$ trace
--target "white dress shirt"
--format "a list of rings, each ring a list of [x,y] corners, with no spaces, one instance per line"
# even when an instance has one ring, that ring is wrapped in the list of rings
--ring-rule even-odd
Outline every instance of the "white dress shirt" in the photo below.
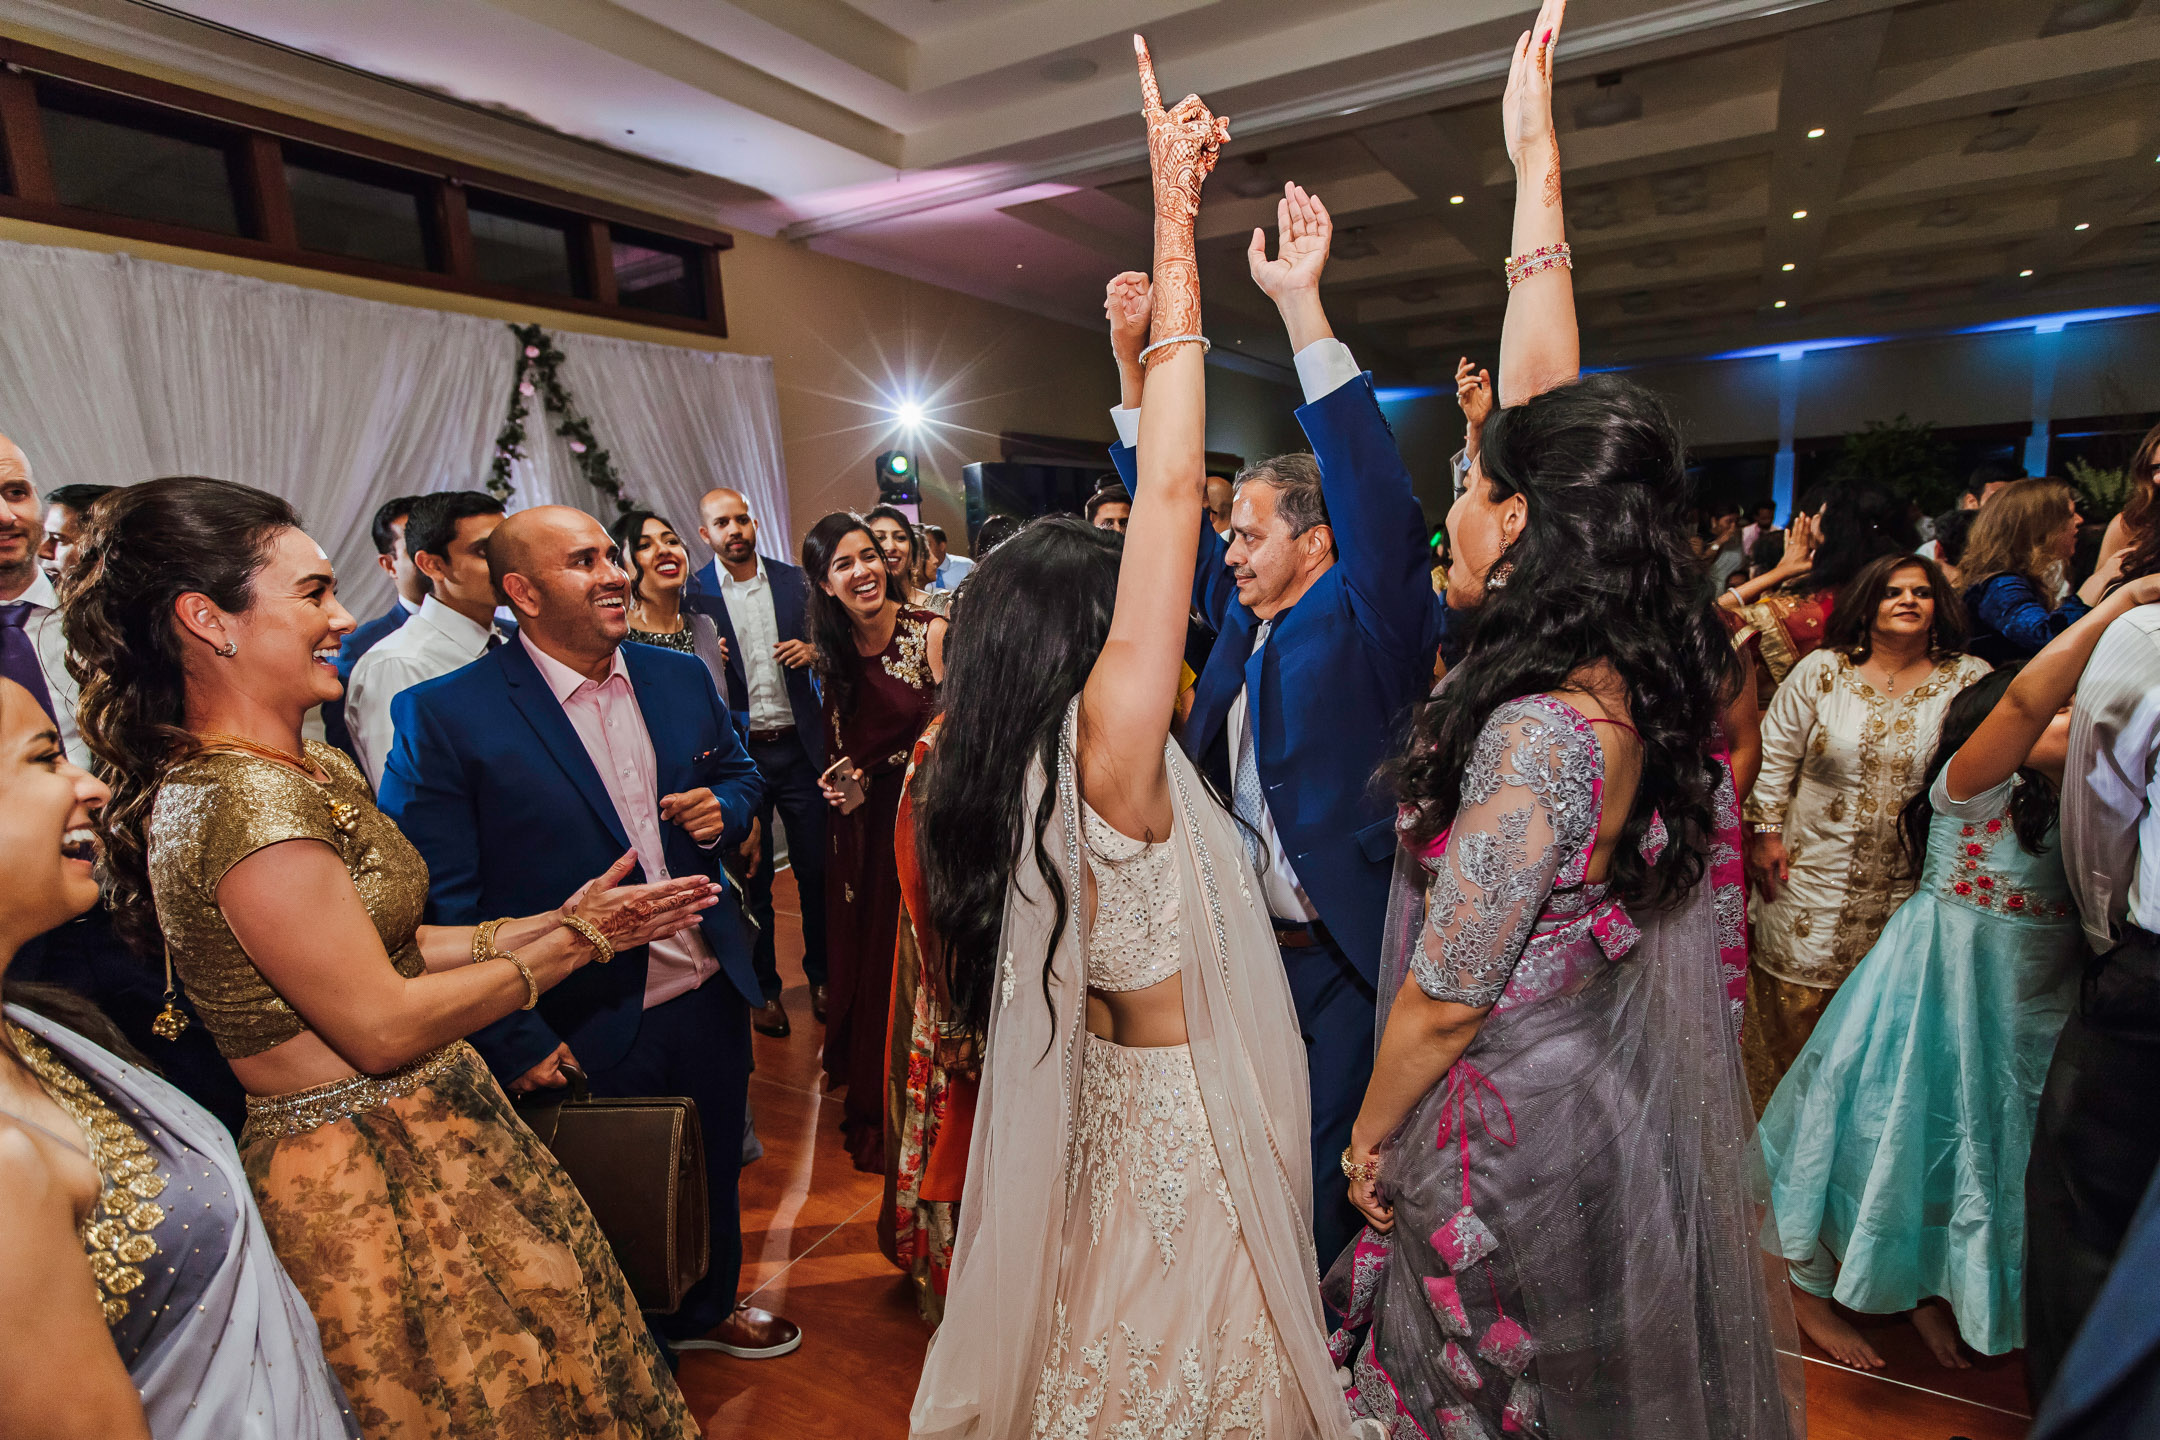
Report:
[[[947,558],[939,565],[935,573],[937,585],[943,589],[956,590],[960,583],[976,564],[971,558],[948,554]]]
[[[80,690],[66,668],[68,649],[54,586],[41,567],[28,587],[10,603],[27,602],[32,608],[23,628],[35,647],[47,690],[56,714],[56,725],[63,749],[72,763],[83,769],[91,768],[93,759],[77,728],[76,715]]]
[[[542,651],[521,630],[519,638],[569,720],[600,777],[641,866],[646,884],[671,879],[663,847],[654,749],[620,649],[612,656],[610,673],[604,681],[594,682]],[[700,928],[693,926],[677,935],[650,942],[643,1006],[648,1009],[699,987],[719,970],[718,964]]]
[[[1327,337],[1309,344],[1294,355],[1294,363],[1306,403],[1310,404],[1325,397],[1362,373],[1348,347],[1337,338]],[[1138,446],[1140,408],[1112,407],[1111,414],[1120,441],[1130,449]]]
[[[773,651],[779,640],[772,591],[763,557],[759,557],[752,578],[738,582],[724,565],[718,567],[721,593],[737,640],[746,679],[750,725],[755,732],[793,727],[795,721],[781,666]]]
[[[379,789],[395,739],[390,702],[407,688],[465,667],[485,654],[494,627],[477,623],[430,594],[408,621],[359,658],[347,685],[346,718],[357,755],[372,785]]]
[[[2160,758],[2160,603],[2138,607],[2115,621],[2099,641],[2076,689],[2060,815],[2067,878],[2093,949],[2105,953],[2117,944],[2122,920],[2160,935],[2160,789],[2155,760]]]

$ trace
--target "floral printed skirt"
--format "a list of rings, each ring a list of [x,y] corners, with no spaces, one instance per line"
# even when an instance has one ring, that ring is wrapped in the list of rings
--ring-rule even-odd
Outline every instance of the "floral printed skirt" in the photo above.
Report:
[[[1046,1357],[1033,1408],[1034,1440],[1133,1435],[1288,1437],[1308,1433],[1311,1424],[1292,1386],[1213,1142],[1188,1047],[1126,1048],[1089,1034],[1083,1057],[1078,1166],[1068,1212],[1051,1353]]]
[[[458,1042],[387,1077],[366,1077],[252,1102],[241,1156],[278,1254],[319,1322],[323,1347],[369,1440],[446,1440],[450,1437],[695,1437],[699,1434],[613,1255],[571,1181],[511,1109],[506,1097],[470,1045]]]

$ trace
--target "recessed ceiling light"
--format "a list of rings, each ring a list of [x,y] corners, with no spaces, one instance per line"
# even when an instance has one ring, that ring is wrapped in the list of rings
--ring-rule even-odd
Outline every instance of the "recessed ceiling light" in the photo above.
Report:
[[[1465,203],[1465,196],[1460,194],[1456,194],[1449,197],[1449,204],[1454,205],[1460,205]]]
[[[1024,269],[1024,264],[1022,263],[1016,263],[1015,270]]]
[[[1785,272],[1792,272],[1795,268],[1795,262],[1786,262],[1781,266],[1781,270]]]
[[[1815,127],[1810,129],[1806,133],[1806,138],[1814,139],[1822,138],[1826,132],[1824,127]]]
[[[2022,270],[2018,273],[2020,278],[2031,278],[2035,273],[2033,269],[2027,268]]]
[[[1773,308],[1782,309],[1787,307],[1787,300],[1780,299],[1774,302]]]
[[[2074,231],[2082,232],[2088,230],[2090,226],[2089,222],[2080,222],[2072,227]]]
[[[1804,209],[1798,209],[1792,212],[1792,219],[1797,220],[1807,219],[1808,211]]]

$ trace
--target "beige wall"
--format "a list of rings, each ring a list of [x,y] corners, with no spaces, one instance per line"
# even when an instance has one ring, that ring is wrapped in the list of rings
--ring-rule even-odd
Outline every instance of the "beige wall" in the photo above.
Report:
[[[873,458],[898,440],[884,401],[912,394],[929,404],[938,423],[918,448],[925,477],[925,516],[962,543],[961,466],[1002,459],[998,436],[1013,431],[1109,441],[1114,437],[1107,411],[1118,399],[1105,336],[763,237],[742,233],[722,263],[729,332],[727,340],[0,218],[0,239],[131,253],[142,258],[242,274],[382,301],[486,315],[632,339],[773,357],[791,502],[792,543],[825,512],[874,503]],[[1291,413],[1297,398],[1291,388],[1215,367],[1210,373],[1209,448],[1253,457],[1301,444]]]

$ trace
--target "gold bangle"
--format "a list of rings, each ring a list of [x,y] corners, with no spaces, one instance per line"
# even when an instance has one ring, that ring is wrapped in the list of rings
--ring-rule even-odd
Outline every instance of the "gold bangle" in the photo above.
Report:
[[[541,992],[530,966],[519,956],[513,952],[497,952],[492,958],[500,958],[508,961],[516,967],[527,988],[527,998],[520,1008],[527,1011],[533,1010],[536,1006]]]
[[[508,922],[508,916],[483,922],[475,927],[471,949],[471,963],[478,964],[503,953],[496,948],[496,936],[502,926]]]
[[[1380,1161],[1360,1162],[1353,1160],[1351,1147],[1346,1146],[1340,1158],[1341,1169],[1346,1177],[1355,1182],[1372,1182],[1379,1178],[1381,1171]]]
[[[590,921],[573,913],[565,912],[561,918],[561,923],[577,932],[587,940],[595,950],[594,963],[607,964],[614,956],[614,948],[606,936]]]

